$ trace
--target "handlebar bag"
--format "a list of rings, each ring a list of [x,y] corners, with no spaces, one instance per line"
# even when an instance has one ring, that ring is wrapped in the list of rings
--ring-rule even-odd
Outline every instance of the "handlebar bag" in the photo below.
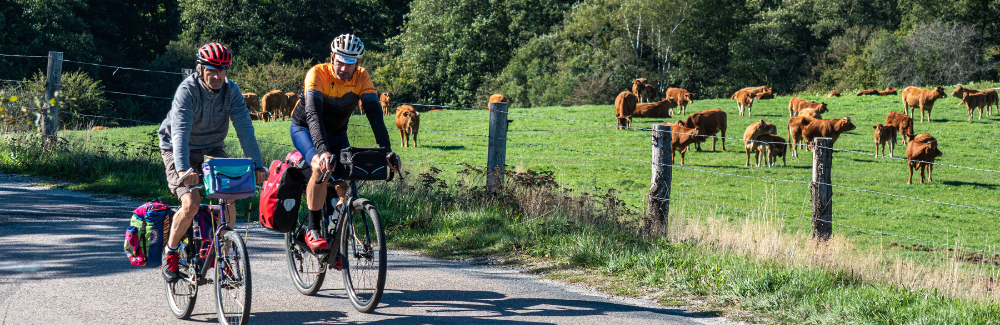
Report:
[[[204,183],[206,195],[211,198],[226,199],[243,199],[254,195],[256,182],[254,170],[255,166],[251,159],[247,158],[212,158],[206,157],[206,161],[202,165],[202,169],[204,177]]]
[[[390,151],[384,148],[359,148],[349,147],[342,150],[339,158],[340,168],[336,169],[342,178],[346,180],[382,180],[391,181],[392,177],[386,156]]]

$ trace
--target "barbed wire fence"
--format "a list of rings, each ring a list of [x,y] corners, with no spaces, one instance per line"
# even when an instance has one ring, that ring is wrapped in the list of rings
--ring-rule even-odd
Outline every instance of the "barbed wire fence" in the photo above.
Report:
[[[508,114],[532,118],[556,120],[566,122],[618,128],[619,125],[510,111],[505,103],[490,104],[490,109],[415,103],[391,102],[392,104],[431,108],[476,111],[488,111],[491,119],[489,135],[425,130],[418,132],[451,137],[480,138],[492,142],[502,142],[504,150],[507,143],[598,157],[640,165],[649,165],[652,169],[668,170],[677,169],[710,175],[750,179],[769,182],[799,184],[813,187],[820,186],[843,189],[870,195],[890,197],[996,214],[1000,214],[1000,210],[972,205],[954,203],[839,185],[831,182],[793,180],[722,172],[673,164],[673,160],[652,161],[570,148],[510,139],[506,132],[507,126],[493,121],[505,121]],[[737,207],[720,204],[690,201],[650,194],[616,193],[650,201],[659,201],[702,206],[751,213],[757,213],[808,220],[814,223],[840,227],[879,236],[886,236],[943,247],[994,255],[1000,254],[990,249],[963,246],[851,225],[822,218],[815,214],[811,216]],[[987,173],[1000,173],[1000,170],[912,160],[896,157],[889,157],[861,151],[835,148],[813,143],[814,150],[820,150],[886,158],[894,161],[917,162]],[[491,144],[487,166],[488,178],[503,178],[504,159],[495,160],[497,146]],[[137,125],[156,125],[160,123],[125,118],[61,111],[57,113],[90,118],[122,121]],[[184,75],[184,73],[141,69],[66,60],[62,61],[119,70],[128,70],[176,75]],[[125,92],[93,89],[86,89],[105,93],[161,100],[172,100],[172,98]],[[452,166],[468,166],[467,162],[446,162],[417,159],[403,159],[407,161],[433,165]],[[760,142],[756,140],[701,134],[686,134],[691,136],[743,142]],[[257,139],[261,143],[293,150],[293,144]],[[38,81],[0,79],[1,83],[18,84],[41,83]],[[666,138],[672,136],[670,131],[658,131],[653,128],[632,128],[637,130],[666,133]],[[25,56],[0,54],[4,56],[35,58],[44,58],[47,56]],[[563,187],[586,188],[579,185],[559,183]],[[286,90],[276,86],[247,83],[258,86]],[[247,227],[260,228],[259,224],[249,223]],[[372,127],[368,125],[349,124],[356,127]],[[58,85],[63,87],[84,89],[76,86]],[[663,213],[669,215],[669,204]],[[822,207],[823,202],[812,202]],[[400,130],[389,127],[389,131]],[[787,146],[794,143],[782,143]],[[669,140],[665,143],[669,148]]]

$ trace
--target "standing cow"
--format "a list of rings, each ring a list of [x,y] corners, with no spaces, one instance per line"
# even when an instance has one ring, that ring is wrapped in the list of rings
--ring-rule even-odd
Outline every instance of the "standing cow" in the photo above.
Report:
[[[707,110],[691,114],[684,123],[685,127],[698,129],[701,136],[695,143],[696,151],[701,151],[700,143],[707,141],[707,137],[712,137],[713,144],[712,151],[715,151],[717,138],[715,134],[721,131],[722,141],[722,150],[725,151],[725,140],[727,125],[727,114],[719,108]]]
[[[933,89],[922,89],[915,87],[908,87],[902,91],[902,100],[904,104],[904,111],[908,116],[915,117],[913,110],[913,108],[920,108],[921,114],[921,122],[923,122],[924,116],[924,112],[926,112],[928,122],[931,122],[931,111],[936,100],[940,98],[946,98],[947,96],[944,90],[940,85]]]
[[[656,87],[648,83],[644,85],[643,92],[643,96],[648,104],[649,101],[650,102],[654,101],[658,98],[657,93]]]
[[[997,94],[996,90],[988,89],[989,90],[981,91],[988,94],[986,98],[985,105],[986,110],[988,115],[992,115],[992,110],[995,105],[1000,110],[1000,99]],[[951,94],[956,98],[962,99],[966,93],[980,93],[980,91],[975,89],[969,88],[965,88],[959,85]]]
[[[885,125],[890,126],[894,126],[897,130],[902,135],[905,142],[908,142],[912,140],[914,136],[913,119],[910,117],[904,114],[892,111],[887,114]]]
[[[249,111],[250,112],[260,112],[260,100],[257,94],[249,92],[247,93],[243,93],[244,100]]]
[[[777,129],[773,124],[766,122],[762,119],[749,125],[746,129],[742,139],[743,139],[746,156],[746,162],[745,167],[749,166],[751,152],[755,152],[755,159],[758,168],[760,165],[760,155],[763,153],[759,150],[762,148],[758,139],[762,136],[769,134],[776,134]]]
[[[392,99],[394,96],[394,92],[385,92],[381,94],[380,93],[379,97],[383,112],[383,116],[387,115],[391,112],[393,112]]]
[[[699,130],[695,128],[689,128],[684,126],[682,121],[678,120],[677,123],[672,124],[668,123],[663,124],[671,127],[672,149],[673,147],[672,157],[674,157],[676,152],[680,152],[682,157],[680,166],[684,166],[685,153],[688,151],[690,144],[694,143],[699,137]]]
[[[286,96],[286,100],[282,108],[282,117],[281,115],[282,120],[288,119],[290,118],[299,98],[297,94],[293,92],[288,92],[284,94]]]
[[[824,137],[831,138],[831,146],[836,142],[841,133],[853,130],[856,128],[848,116],[840,119],[816,119],[800,116],[789,118],[789,135],[792,145],[793,153],[793,157],[797,157],[797,146],[804,138],[806,148],[811,150],[813,139],[819,137]]]
[[[678,108],[677,113],[683,115],[686,111],[686,106],[692,102],[693,102],[693,97],[696,93],[691,93],[684,89],[676,88],[668,88],[665,93],[665,97],[674,99],[678,104]]]
[[[417,137],[419,129],[419,113],[410,105],[402,105],[397,108],[395,115],[395,120],[396,128],[399,130],[401,139],[401,147],[409,147],[409,139],[412,134],[413,146],[417,147]]]
[[[978,108],[979,112],[979,119],[982,120],[983,111],[983,107],[988,106],[989,98],[989,94],[985,92],[975,93],[968,93],[967,91],[964,95],[959,105],[966,105],[968,112],[969,116],[968,120],[972,121],[974,115],[974,111]]]
[[[828,112],[827,106],[828,105],[824,102],[819,103],[799,98],[793,96],[790,100],[788,108],[790,117],[796,116],[794,115],[804,109],[812,109],[819,113],[824,113]]]
[[[632,93],[638,97],[638,102],[648,102],[648,99],[645,98],[645,86],[649,81],[645,78],[639,78],[637,79],[633,79]]]
[[[897,130],[895,126],[880,124],[873,126],[874,132],[874,138],[876,145],[876,157],[878,157],[881,151],[881,156],[884,156],[885,147],[888,145],[890,153],[889,157],[893,157],[894,148],[897,142]]]
[[[284,108],[287,102],[287,96],[280,90],[272,90],[263,96],[262,101],[263,121],[267,122],[275,119],[283,114]]]
[[[744,108],[746,111],[746,116],[751,116],[751,110],[754,99],[766,99],[773,98],[773,93],[771,88],[766,86],[761,86],[757,87],[748,87],[739,90],[730,97],[736,101],[740,116],[744,116]]]
[[[918,169],[920,174],[920,182],[924,183],[924,170],[926,167],[927,173],[927,181],[932,183],[932,176],[933,164],[936,158],[944,154],[938,149],[936,139],[928,133],[915,136],[913,141],[910,141],[908,145],[906,155],[908,162],[909,173],[908,184],[912,184],[912,177],[914,169]]]
[[[629,91],[623,91],[616,97],[614,106],[616,111],[616,115],[617,131],[631,127],[631,120],[637,104],[637,97]]]

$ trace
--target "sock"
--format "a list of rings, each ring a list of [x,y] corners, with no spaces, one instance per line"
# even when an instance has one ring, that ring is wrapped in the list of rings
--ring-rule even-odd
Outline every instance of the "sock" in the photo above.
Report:
[[[173,252],[177,252],[179,248],[177,247],[170,247],[169,245],[165,245],[166,249],[166,250],[168,253]]]
[[[310,210],[308,217],[308,230],[318,230],[320,229],[322,214],[322,210],[318,210],[314,211]]]

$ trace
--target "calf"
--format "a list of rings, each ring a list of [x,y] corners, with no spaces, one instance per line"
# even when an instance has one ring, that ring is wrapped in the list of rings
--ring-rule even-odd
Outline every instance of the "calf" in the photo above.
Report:
[[[799,110],[798,116],[804,116],[813,118],[817,119],[821,119],[822,117],[820,113],[816,112],[816,110],[807,108],[800,111]]]
[[[926,133],[915,136],[912,142],[911,140],[907,147],[906,156],[908,163],[909,173],[908,184],[912,184],[912,177],[914,169],[919,169],[921,183],[924,183],[924,169],[927,168],[927,181],[932,183],[932,176],[933,164],[936,158],[943,155],[941,151],[937,148],[937,143],[935,138],[929,134]]]
[[[896,95],[897,93],[896,89],[891,87],[887,87],[886,90],[882,91],[879,91],[878,94],[879,96]]]
[[[419,113],[410,105],[402,105],[397,108],[395,118],[396,128],[399,130],[401,139],[401,147],[409,147],[409,139],[412,134],[414,146],[415,148],[417,145],[417,138],[419,127]]]
[[[260,112],[260,100],[257,94],[253,93],[243,93],[243,97],[247,107],[250,112]]]
[[[762,136],[769,134],[776,134],[776,128],[773,124],[765,122],[762,118],[760,120],[749,125],[746,129],[743,138],[744,146],[746,154],[746,162],[745,167],[749,167],[750,155],[751,151],[755,153],[755,159],[757,162],[757,167],[759,167],[761,150],[762,148],[758,139]]]
[[[862,90],[856,93],[856,96],[875,95],[878,95],[879,93],[880,92],[876,89],[871,89],[869,90]]]
[[[263,96],[262,101],[262,111],[265,113],[262,117],[263,122],[267,122],[282,115],[283,111],[287,101],[287,96],[280,90],[272,90]]]
[[[623,91],[616,97],[614,106],[616,111],[616,116],[617,126],[616,130],[620,130],[630,128],[632,116],[635,110],[637,102],[637,97],[628,91]]]
[[[392,99],[395,93],[390,92],[386,92],[379,95],[380,103],[382,107],[383,116],[387,115],[394,110],[393,109]]]
[[[684,127],[682,121],[678,120],[677,123],[672,124],[668,123],[663,124],[671,127],[672,146],[673,150],[672,157],[674,157],[676,152],[680,152],[682,157],[680,166],[684,166],[685,153],[688,151],[689,145],[697,141],[699,132],[698,128],[692,128]]]
[[[645,86],[649,81],[645,78],[640,78],[636,79],[633,79],[632,93],[636,96],[638,96],[638,102],[648,102],[648,100],[644,101],[645,97],[644,94]]]
[[[894,126],[898,132],[902,134],[904,141],[908,142],[912,140],[914,136],[913,122],[912,118],[904,114],[892,111],[890,111],[887,115],[885,123],[886,126]]]
[[[885,157],[884,153],[886,145],[888,145],[890,153],[889,157],[893,157],[894,149],[897,142],[897,129],[893,126],[888,126],[881,124],[873,126],[874,132],[874,138],[876,146],[876,157],[878,157],[881,151],[881,156]]]
[[[927,114],[927,118],[928,122],[931,122],[931,111],[936,100],[940,98],[946,98],[946,94],[944,90],[940,85],[933,89],[922,89],[915,87],[908,87],[902,91],[902,98],[904,105],[904,112],[909,116],[914,117],[914,113],[911,109],[919,107],[921,111],[921,122],[923,122],[925,111]]]
[[[967,92],[964,95],[959,105],[966,105],[968,112],[969,116],[968,120],[971,121],[973,118],[974,112],[978,107],[979,113],[979,118],[981,121],[983,112],[983,107],[988,105],[987,103],[989,99],[988,94],[984,92],[974,93]]]
[[[732,95],[730,98],[736,100],[740,116],[744,116],[744,109],[746,109],[746,116],[750,116],[753,102],[756,99],[768,99],[773,98],[773,93],[771,88],[766,86],[760,86],[758,87],[749,87],[741,89]]]
[[[719,108],[707,110],[691,114],[682,125],[688,128],[697,128],[702,136],[695,140],[696,151],[701,151],[700,143],[707,141],[707,137],[711,136],[713,141],[712,151],[715,151],[716,139],[715,134],[721,131],[722,141],[722,150],[725,151],[725,134],[727,127],[727,114]]]
[[[652,103],[638,103],[633,113],[632,117],[661,117],[669,118],[671,117],[670,112],[671,109],[677,107],[677,102],[669,98],[667,98],[660,101]]]
[[[794,116],[803,109],[812,109],[819,113],[823,113],[828,112],[827,106],[826,102],[818,103],[795,97],[791,97],[788,108],[790,115],[790,117]]]
[[[998,100],[997,92],[993,89],[989,89],[981,92],[987,93],[986,106],[987,115],[992,115],[992,110],[995,105],[1000,109],[1000,100]],[[962,99],[966,93],[980,93],[979,90],[959,86],[952,92],[952,96],[957,98]]]
[[[832,139],[831,146],[835,143],[841,133],[856,129],[849,117],[844,117],[840,119],[815,119],[807,117],[792,117],[789,121],[789,136],[792,141],[793,157],[797,157],[797,146],[804,138],[807,149],[811,149],[813,145],[813,139],[819,137],[827,137]]]
[[[826,95],[827,98],[840,97],[841,95],[842,94],[838,91],[832,91]]]
[[[772,134],[766,134],[757,138],[757,152],[764,157],[766,166],[773,167],[777,157],[781,157],[783,161],[783,166],[787,166],[786,161],[787,144],[785,139],[779,136]],[[759,166],[760,162],[758,160],[757,165]],[[766,151],[766,155],[762,154]]]
[[[686,106],[693,101],[692,97],[696,94],[695,93],[691,93],[684,89],[676,88],[668,88],[665,93],[665,97],[674,99],[678,104],[678,114],[684,114],[686,111]]]

